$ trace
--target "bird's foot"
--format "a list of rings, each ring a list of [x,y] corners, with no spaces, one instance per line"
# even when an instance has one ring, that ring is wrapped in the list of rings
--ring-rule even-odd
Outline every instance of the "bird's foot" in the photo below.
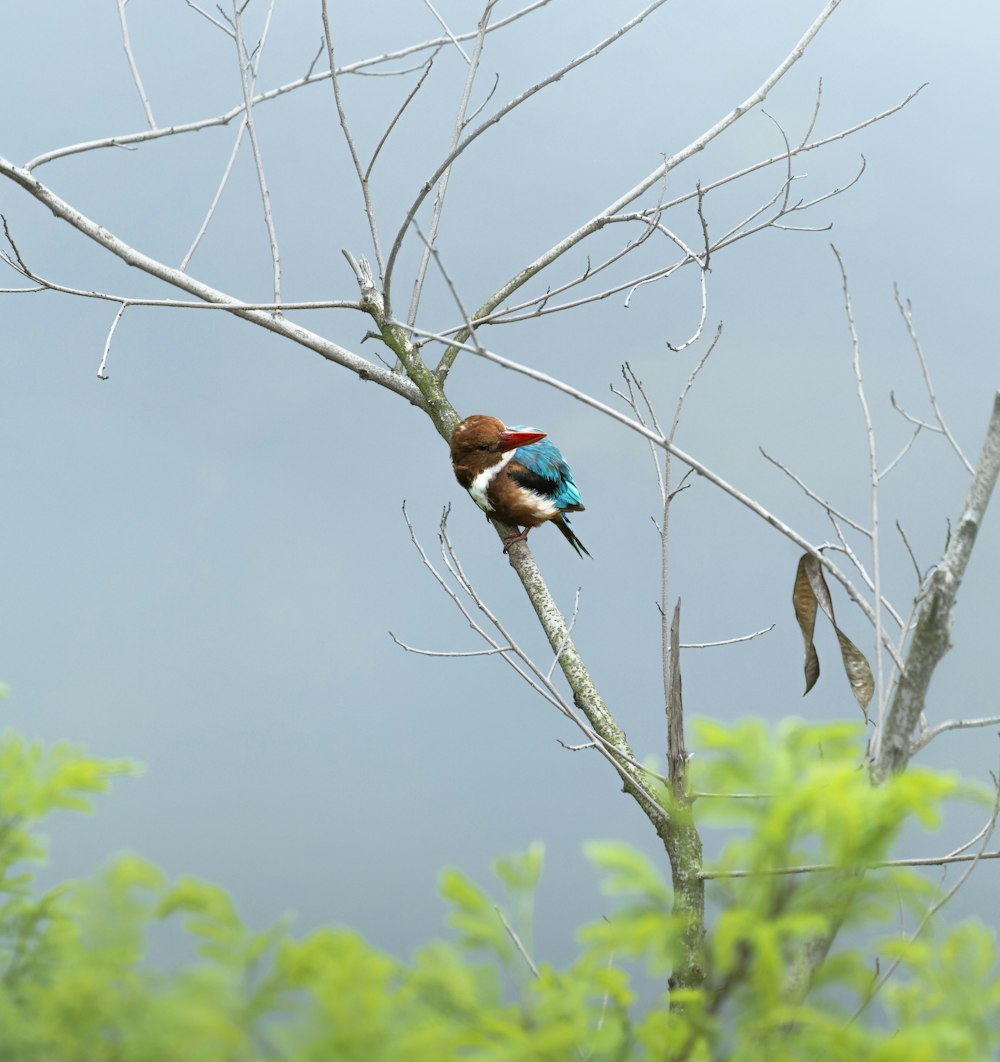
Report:
[[[503,541],[504,548],[502,553],[507,554],[510,546],[519,541],[526,541],[530,528],[524,528],[522,531],[508,538]]]

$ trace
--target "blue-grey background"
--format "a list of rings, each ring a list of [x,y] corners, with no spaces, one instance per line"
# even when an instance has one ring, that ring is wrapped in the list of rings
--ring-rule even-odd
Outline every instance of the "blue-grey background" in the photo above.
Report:
[[[119,781],[94,818],[64,817],[53,825],[51,879],[91,872],[123,847],[226,886],[253,926],[294,910],[299,929],[338,921],[401,955],[441,930],[436,874],[451,863],[486,881],[491,860],[540,838],[548,848],[536,936],[539,959],[565,959],[576,926],[607,909],[580,850],[588,838],[624,838],[657,855],[654,835],[597,756],[560,749],[579,735],[493,658],[429,659],[402,653],[388,635],[435,650],[479,648],[470,631],[419,564],[400,512],[404,498],[420,539],[431,549],[443,505],[454,503],[450,530],[476,586],[524,645],[546,659],[544,642],[493,533],[453,480],[444,446],[420,412],[307,351],[215,312],[130,309],[116,331],[105,383],[95,378],[114,306],[48,293],[2,297],[0,675],[10,686],[1,721],[37,738],[78,740],[95,753],[141,760],[145,778]],[[725,335],[687,403],[678,443],[818,542],[832,537],[825,516],[759,456],[762,445],[856,519],[868,519],[867,456],[832,238],[848,268],[883,467],[910,435],[887,396],[929,419],[927,396],[891,288],[910,298],[945,415],[974,461],[1000,374],[995,335],[998,8],[982,0],[947,9],[925,0],[846,1],[764,106],[794,142],[804,134],[823,78],[817,136],[841,131],[930,84],[901,114],[794,162],[795,195],[810,198],[847,183],[867,159],[861,183],[798,220],[833,232],[764,232],[717,255],[711,266],[708,334],[721,318]],[[743,100],[786,55],[819,10],[819,3],[674,0],[594,62],[568,75],[484,136],[455,166],[441,233],[442,259],[469,308]],[[456,407],[546,429],[569,457],[588,508],[573,523],[595,559],[580,561],[548,527],[530,539],[557,599],[569,608],[582,587],[577,642],[638,755],[661,754],[665,739],[659,664],[657,493],[647,446],[635,435],[557,392],[468,356],[458,359],[448,390]],[[765,639],[683,657],[687,717],[855,717],[830,631],[818,632],[824,676],[803,702],[800,637],[788,602],[798,551],[726,497],[696,479],[673,510],[671,593],[683,596],[685,641],[724,640],[775,623]],[[113,5],[39,3],[4,6],[0,154],[19,163],[56,146],[144,128]],[[371,256],[360,197],[326,81],[256,110],[289,300],[356,297],[340,248]],[[626,359],[639,372],[665,420],[703,345],[671,354],[698,322],[697,277],[691,273],[581,310],[482,333],[489,347],[606,399]],[[235,126],[125,149],[86,153],[40,168],[36,176],[93,219],[153,256],[177,265],[202,220],[231,148]],[[135,0],[127,6],[133,49],[159,125],[222,114],[241,99],[234,45],[185,4]],[[900,519],[924,567],[937,558],[968,481],[956,456],[927,431],[883,485],[884,586],[904,612],[914,591],[912,566],[892,526]],[[994,509],[972,561],[947,657],[932,686],[931,721],[996,713],[1000,516]],[[500,81],[486,112],[609,33],[639,9],[634,0],[560,0],[489,38],[474,106]],[[467,68],[448,47],[381,152],[371,184],[385,245],[446,149]],[[10,184],[0,185],[0,206],[29,265],[55,282],[124,294],[170,297],[171,291],[106,256]],[[270,299],[270,260],[247,144],[190,274],[246,300]],[[344,63],[440,35],[437,23],[419,0],[335,6],[337,61]],[[669,177],[667,198],[782,150],[776,125],[757,110]],[[301,77],[321,42],[319,3],[278,3],[257,84],[263,90]],[[365,161],[414,80],[410,77],[344,79],[344,102]],[[997,736],[989,730],[944,736],[923,759],[984,782],[997,762]],[[772,196],[783,175],[775,169],[709,197],[706,218],[721,232]],[[329,311],[291,316],[369,358],[378,354],[358,313]],[[985,864],[962,895],[962,908],[995,922],[996,867]],[[453,298],[433,274],[419,322],[432,330],[458,323]],[[904,855],[944,852],[978,827],[978,818],[951,817],[939,839],[910,839]],[[864,650],[873,644],[865,619],[838,593],[839,620]],[[456,30],[473,29],[477,8],[444,0],[437,7]],[[395,295],[403,308],[419,244],[411,235]],[[700,231],[690,211],[664,219],[692,242]],[[594,261],[628,237],[618,225],[595,242]],[[584,268],[586,247],[556,269],[553,283]],[[266,5],[256,0],[244,16],[256,37]],[[644,247],[642,263],[668,260],[662,241]]]

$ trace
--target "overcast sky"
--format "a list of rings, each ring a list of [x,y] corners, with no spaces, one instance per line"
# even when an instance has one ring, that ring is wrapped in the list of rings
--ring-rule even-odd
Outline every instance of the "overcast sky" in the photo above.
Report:
[[[493,658],[431,659],[401,652],[388,635],[431,650],[471,651],[480,645],[419,562],[400,512],[404,500],[420,540],[433,552],[442,507],[467,573],[521,643],[546,660],[544,642],[495,536],[452,476],[444,445],[418,410],[300,347],[215,312],[131,308],[116,330],[103,383],[96,376],[115,306],[48,293],[3,296],[0,456],[4,499],[0,676],[11,688],[1,718],[27,735],[143,762],[145,778],[119,781],[92,820],[62,819],[53,828],[53,878],[93,871],[122,848],[226,886],[255,927],[293,910],[300,929],[337,921],[402,955],[442,929],[435,878],[450,863],[487,882],[491,860],[542,839],[549,855],[539,905],[538,958],[562,961],[572,950],[572,929],[607,909],[580,851],[586,839],[623,838],[661,856],[651,829],[596,755],[562,750],[580,736]],[[893,300],[893,282],[911,302],[943,411],[966,454],[976,459],[1000,372],[994,325],[997,143],[995,67],[1000,9],[984,0],[947,8],[929,0],[845,1],[766,104],[669,176],[666,200],[780,151],[805,135],[823,79],[817,137],[849,128],[929,84],[900,114],[794,161],[794,197],[808,199],[862,180],[791,222],[832,232],[764,231],[712,257],[706,335],[722,320],[724,335],[686,404],[678,443],[818,543],[833,536],[825,515],[759,455],[762,446],[854,519],[868,520],[867,455],[833,239],[848,270],[882,466],[910,437],[888,394],[920,418],[932,416],[917,361]],[[441,259],[469,309],[745,99],[783,59],[819,11],[820,3],[673,0],[595,61],[569,74],[482,137],[455,167],[441,229]],[[579,559],[550,527],[529,539],[557,600],[569,610],[580,587],[577,643],[638,756],[661,755],[665,740],[659,663],[657,491],[647,447],[635,434],[551,389],[467,355],[453,369],[448,394],[462,415],[480,411],[547,431],[570,459],[587,508],[573,523],[594,559]],[[687,717],[852,718],[857,714],[829,631],[819,631],[823,678],[803,702],[800,637],[789,603],[797,549],[699,479],[674,507],[670,594],[684,597],[684,641],[721,640],[776,625],[758,641],[683,655]],[[114,6],[36,2],[6,14],[0,155],[19,164],[58,146],[145,129]],[[326,80],[256,109],[288,301],[356,298],[357,290],[340,250],[373,256],[360,197]],[[627,359],[666,419],[706,340],[671,354],[699,323],[698,276],[689,270],[625,297],[482,333],[487,346],[607,401]],[[78,154],[38,168],[35,175],[89,217],[154,257],[178,265],[213,198],[237,133],[233,124],[139,146]],[[135,0],[127,6],[133,51],[157,125],[222,115],[242,99],[233,43],[185,4]],[[484,116],[633,17],[635,0],[559,0],[489,38],[472,101]],[[937,559],[968,482],[959,459],[928,431],[884,484],[885,586],[903,612],[913,596],[913,568],[892,527],[900,519],[923,567]],[[946,660],[932,686],[931,721],[996,713],[1000,519],[996,505],[976,547]],[[450,46],[380,152],[371,183],[385,244],[446,151],[468,66]],[[173,292],[107,256],[6,181],[0,207],[29,266],[55,283],[167,299]],[[246,300],[269,300],[272,269],[252,159],[246,143],[190,274]],[[432,10],[417,0],[333,6],[338,64],[439,36]],[[259,66],[260,91],[301,78],[321,43],[320,3],[279,1]],[[344,78],[342,95],[362,157],[368,160],[417,76]],[[779,190],[784,173],[777,168],[708,197],[704,215],[714,234],[737,224]],[[986,782],[999,752],[993,730],[942,737],[925,760]],[[288,315],[362,356],[381,357],[359,313],[329,310]],[[462,319],[437,273],[430,279],[418,323],[435,332]],[[964,906],[996,921],[994,863],[966,888]],[[863,615],[838,596],[838,619],[866,652],[873,640]],[[974,825],[957,817],[947,838],[914,841],[910,855],[947,851]],[[469,4],[440,0],[436,7],[455,32],[475,27]],[[420,246],[410,235],[395,298],[404,306]],[[636,232],[614,225],[590,249],[595,262]],[[690,209],[664,219],[695,245],[701,228]],[[674,259],[664,240],[644,246],[638,270]],[[258,38],[267,4],[254,0],[245,16],[248,36]],[[586,268],[586,247],[554,272],[554,284]]]

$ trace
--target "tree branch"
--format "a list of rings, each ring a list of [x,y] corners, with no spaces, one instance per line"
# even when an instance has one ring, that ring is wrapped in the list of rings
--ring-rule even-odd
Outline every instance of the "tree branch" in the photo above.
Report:
[[[426,408],[426,403],[418,388],[409,380],[399,374],[360,357],[347,349],[273,312],[243,308],[239,300],[204,283],[137,250],[71,206],[25,170],[0,157],[0,175],[10,178],[55,215],[126,263],[201,299],[224,307],[234,315],[289,339],[354,372],[359,378],[375,382],[422,408]]]
[[[132,49],[125,10],[128,0],[118,0],[117,6],[123,41],[123,46],[137,92],[141,101],[148,124],[151,130],[156,129],[156,123],[139,72]]]
[[[211,118],[129,134],[117,135],[61,147],[37,156],[24,165],[24,169],[29,172],[56,159],[87,151],[126,146],[227,124],[245,112],[245,105],[241,103],[220,115]],[[451,42],[449,37],[439,37],[377,56],[346,64],[338,69],[338,74],[361,74],[367,72],[367,68],[392,61],[425,51],[433,51]],[[310,74],[255,96],[251,102],[255,106],[332,77],[328,70]],[[552,0],[535,0],[505,18],[499,20],[490,27],[490,33],[503,28],[548,4]],[[457,35],[457,40],[469,40],[476,36],[477,30]],[[204,16],[232,36],[232,32],[209,16]],[[187,6],[206,14],[189,1]]]
[[[842,0],[829,1],[788,55],[751,95],[688,145],[665,160],[635,186],[518,273],[486,300],[473,316],[476,321],[488,314],[530,279],[588,236],[604,227],[618,213],[634,201],[676,167],[702,150],[748,111],[763,101],[774,87],[801,57],[808,45],[839,5]],[[652,12],[656,5],[652,5],[619,31],[617,37],[607,39],[594,50],[527,91],[532,93],[605,47]],[[449,156],[431,178],[411,208],[397,238],[390,259],[394,256],[431,183],[437,180],[443,167],[454,160]],[[528,96],[526,92],[471,133],[454,151],[455,157],[488,127]],[[455,345],[454,350],[445,353],[453,358],[459,347]],[[459,342],[464,342],[468,335],[459,333]]]
[[[915,750],[911,737],[924,710],[927,692],[936,667],[950,647],[951,613],[982,521],[1000,471],[1000,395],[995,395],[992,413],[976,471],[941,561],[929,579],[893,698],[883,725],[877,732],[871,767],[873,778],[878,782],[905,767]]]

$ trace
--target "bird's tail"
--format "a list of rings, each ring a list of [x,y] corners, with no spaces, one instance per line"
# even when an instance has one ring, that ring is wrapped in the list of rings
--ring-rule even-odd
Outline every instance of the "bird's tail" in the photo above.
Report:
[[[561,515],[557,515],[552,521],[581,558],[584,553],[589,557],[591,557],[589,552],[570,527],[568,519]]]

